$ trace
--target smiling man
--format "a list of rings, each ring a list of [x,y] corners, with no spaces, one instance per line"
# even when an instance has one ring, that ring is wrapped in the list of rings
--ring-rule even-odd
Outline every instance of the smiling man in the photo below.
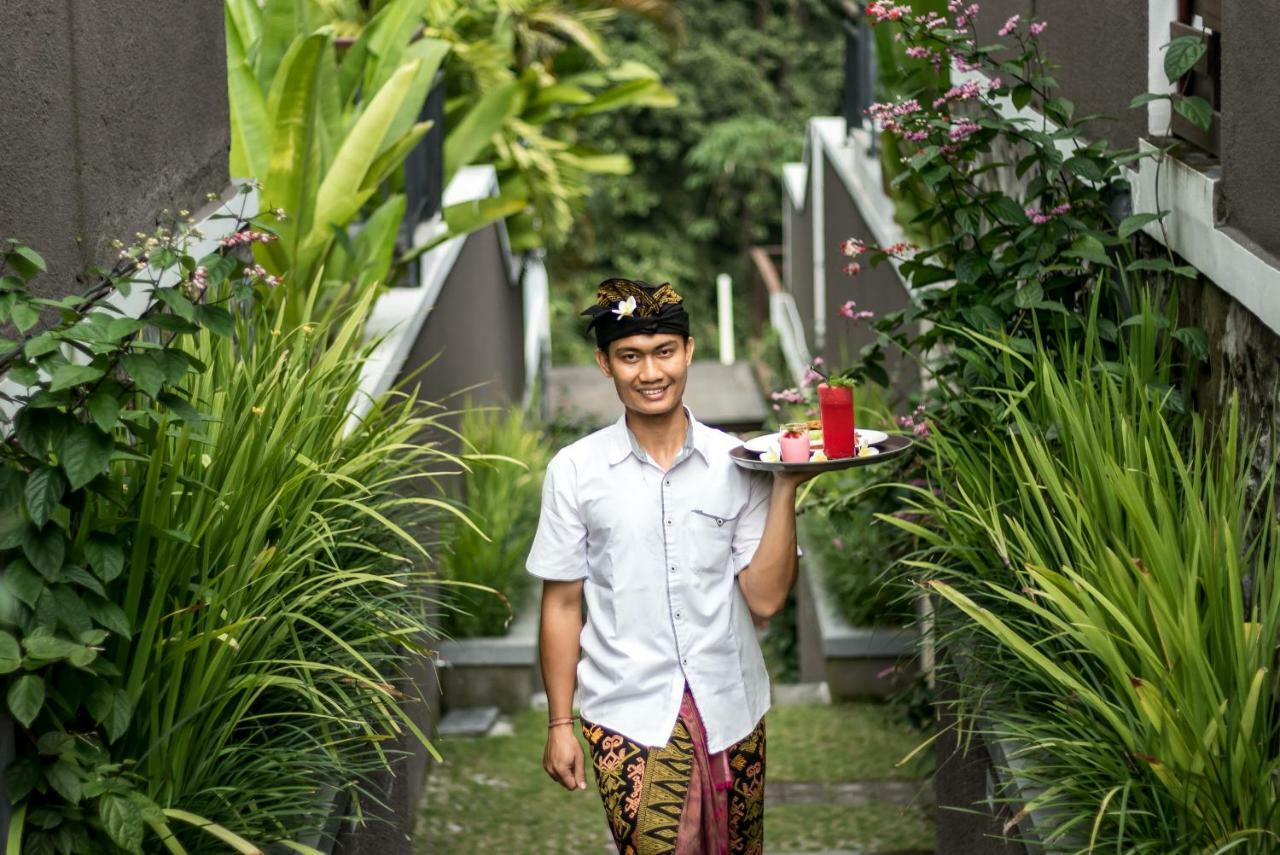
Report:
[[[549,715],[544,769],[568,790],[585,789],[585,755],[572,726],[575,682],[584,734],[611,832],[621,854],[762,852],[765,748],[764,719],[770,700],[769,683],[753,625],[781,609],[797,575],[794,501],[798,484],[812,475],[752,473],[733,465],[728,453],[740,440],[697,421],[682,399],[695,348],[682,298],[669,286],[616,278],[599,284],[596,304],[585,310],[597,340],[596,359],[604,376],[612,380],[624,410],[617,422],[559,450],[546,469],[539,525],[526,567],[543,581],[540,651]]]

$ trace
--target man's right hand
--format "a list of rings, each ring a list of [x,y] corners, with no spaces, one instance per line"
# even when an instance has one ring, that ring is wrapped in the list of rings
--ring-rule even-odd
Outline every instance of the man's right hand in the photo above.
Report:
[[[574,728],[572,724],[555,726],[549,729],[543,763],[545,771],[555,780],[569,790],[586,789],[584,773],[584,752],[574,732]]]

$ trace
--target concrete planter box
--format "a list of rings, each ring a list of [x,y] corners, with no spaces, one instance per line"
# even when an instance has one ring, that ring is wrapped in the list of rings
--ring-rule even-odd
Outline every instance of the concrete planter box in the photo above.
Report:
[[[911,661],[916,654],[916,634],[914,630],[880,627],[857,627],[849,625],[839,614],[823,582],[823,567],[817,563],[817,550],[801,540],[805,552],[797,584],[797,639],[801,682],[827,681],[832,700],[885,699],[907,689],[913,680],[916,667]]]
[[[438,645],[437,672],[440,679],[443,709],[496,706],[505,714],[529,708],[531,695],[543,690],[538,658],[537,640],[539,619],[539,585],[533,585],[524,607],[510,626],[507,635],[442,641]]]

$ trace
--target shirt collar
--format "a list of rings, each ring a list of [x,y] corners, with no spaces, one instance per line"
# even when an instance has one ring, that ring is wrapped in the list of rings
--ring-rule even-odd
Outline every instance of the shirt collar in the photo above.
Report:
[[[611,433],[607,460],[610,465],[615,465],[625,459],[628,454],[635,454],[638,459],[647,460],[648,456],[639,445],[626,423],[626,410],[610,428]],[[687,405],[682,404],[688,423],[684,446],[676,460],[682,460],[695,450],[702,455],[705,462],[710,460],[706,445],[703,426],[694,417]]]

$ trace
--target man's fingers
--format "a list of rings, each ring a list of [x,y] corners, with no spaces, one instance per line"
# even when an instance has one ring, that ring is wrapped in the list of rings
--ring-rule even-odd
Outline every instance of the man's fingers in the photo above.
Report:
[[[575,784],[577,789],[585,789],[584,764],[584,757],[580,748],[575,754],[573,762],[573,771]]]
[[[577,788],[572,764],[570,763],[562,766],[557,769],[557,780],[567,789],[573,790]]]

